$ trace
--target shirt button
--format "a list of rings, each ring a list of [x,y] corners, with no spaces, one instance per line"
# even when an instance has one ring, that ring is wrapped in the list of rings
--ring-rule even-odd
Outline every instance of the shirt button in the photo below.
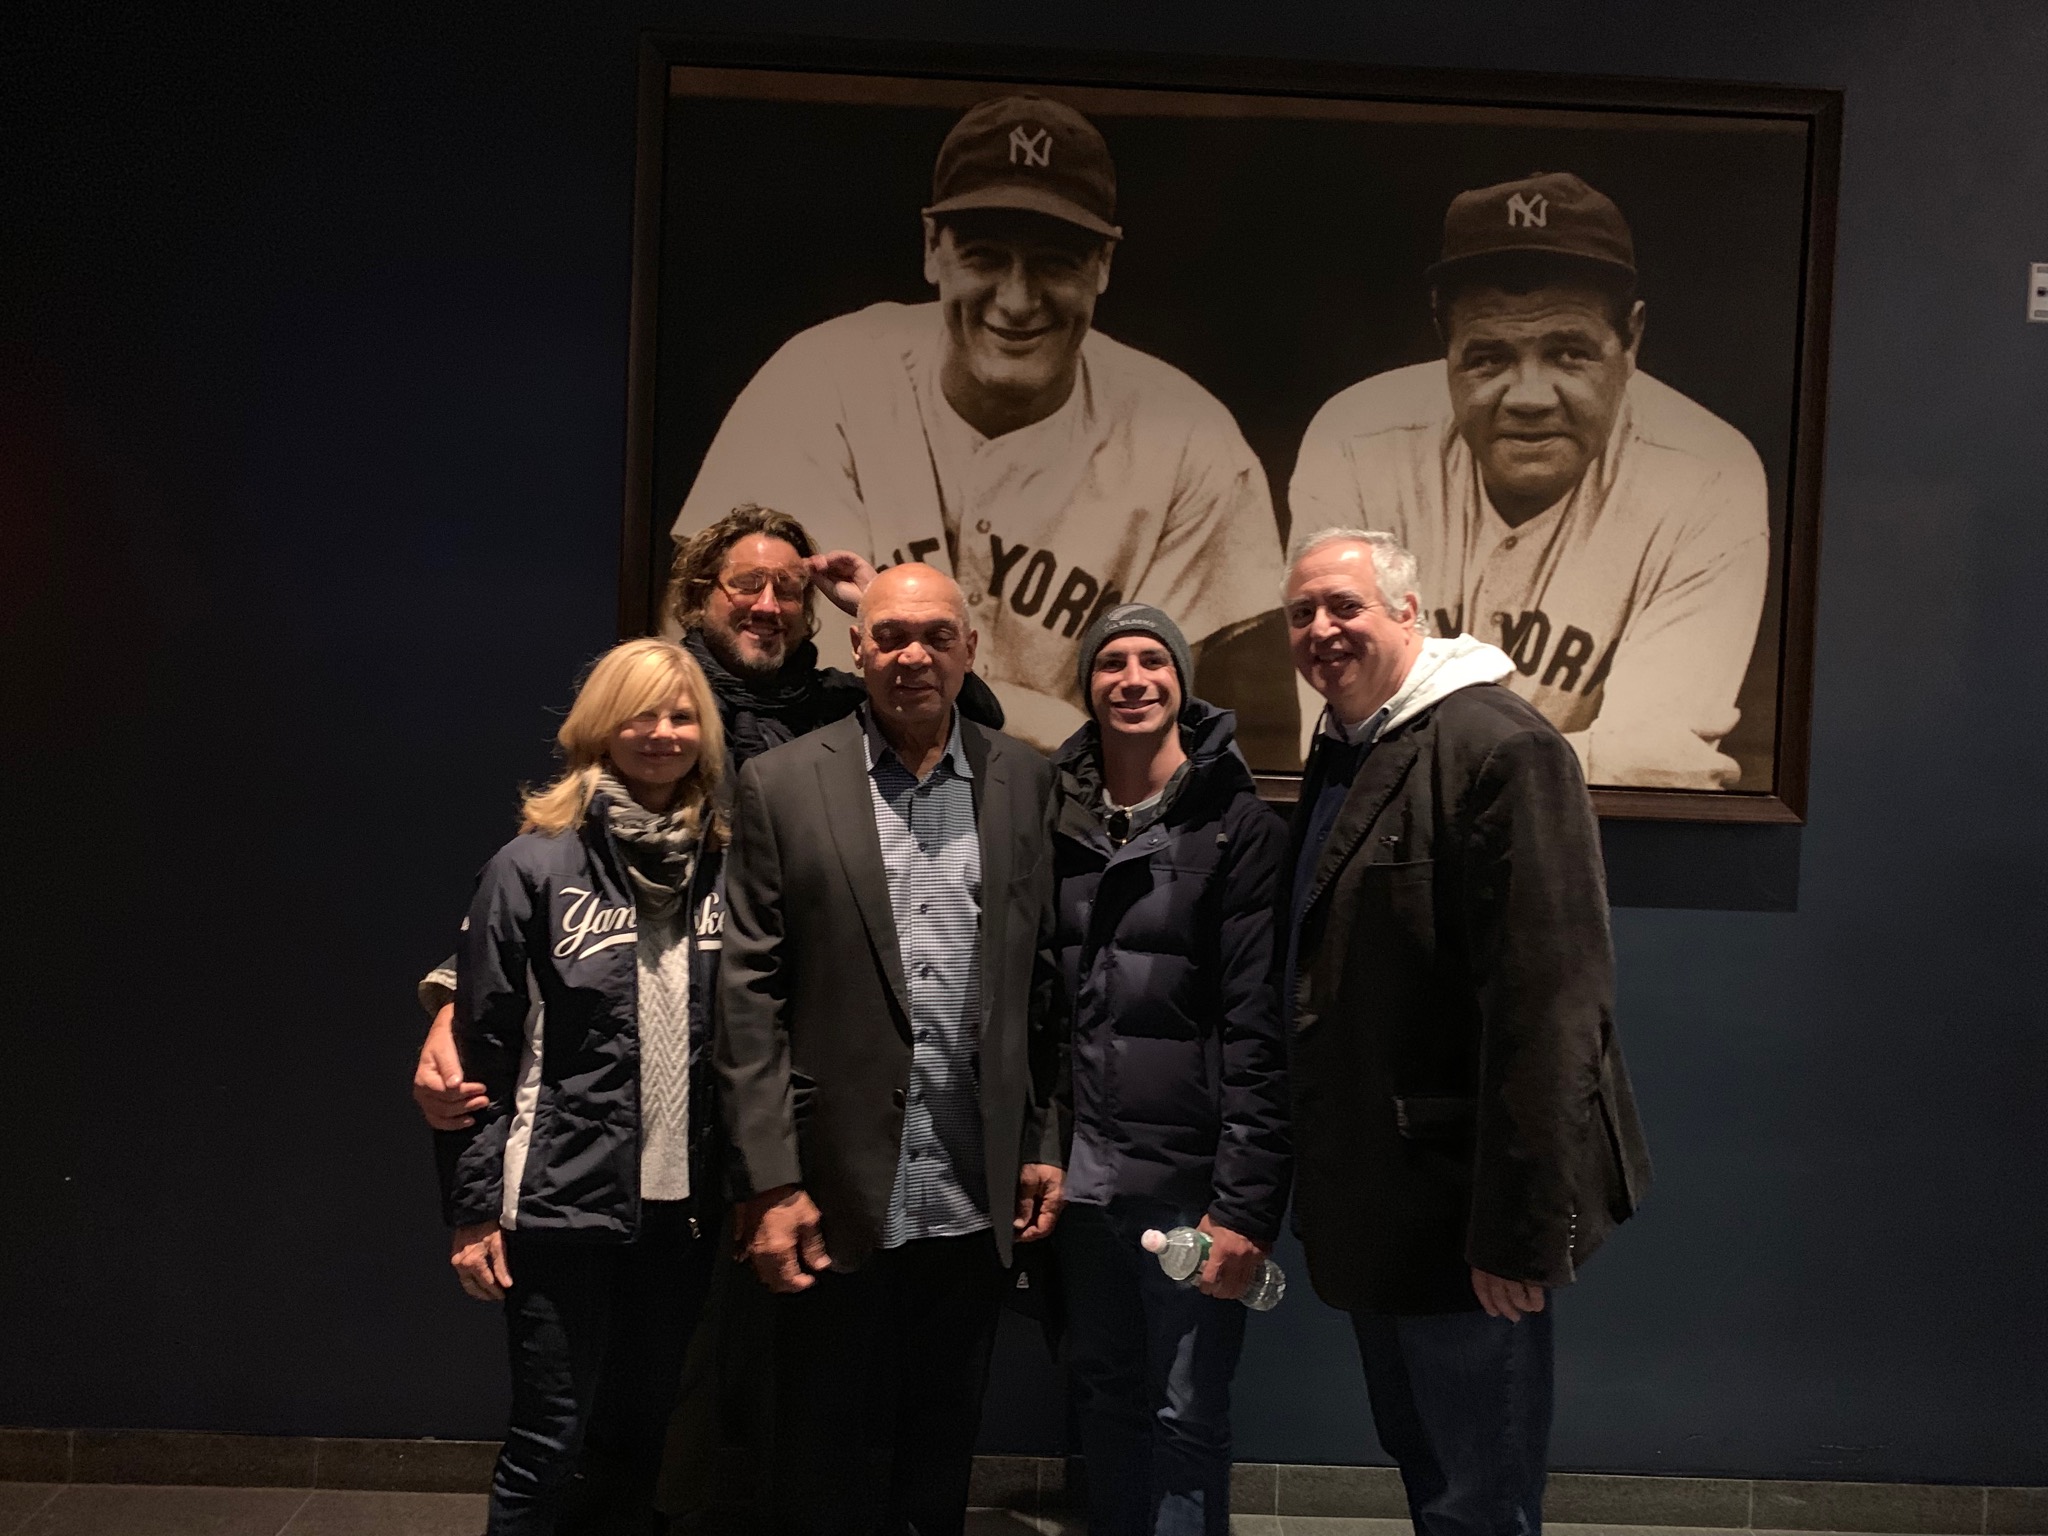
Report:
[[[1509,616],[1505,611],[1497,610],[1491,615],[1492,622],[1504,628],[1509,625]]]
[[[979,533],[986,534],[991,531],[991,522],[985,518],[977,521],[976,528]]]
[[[920,902],[917,909],[920,914],[928,912],[928,902]]]
[[[968,602],[973,606],[982,606],[986,600],[986,594],[981,591],[977,590],[968,594]]]
[[[903,1089],[899,1088],[893,1091],[892,1100],[894,1106],[900,1108],[904,1106],[906,1101],[906,1096]]]
[[[932,973],[932,968],[928,963],[920,968],[920,974],[924,977],[929,978]]]
[[[1518,540],[1518,535],[1510,535],[1502,541],[1501,548],[1505,550],[1511,550],[1516,547]]]

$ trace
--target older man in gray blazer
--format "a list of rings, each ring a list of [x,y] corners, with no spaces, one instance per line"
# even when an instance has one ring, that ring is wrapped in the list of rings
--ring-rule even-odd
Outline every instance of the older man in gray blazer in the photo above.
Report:
[[[910,563],[882,573],[865,594],[853,641],[870,699],[860,714],[756,758],[740,774],[731,853],[717,1063],[743,1194],[741,1237],[760,1280],[781,1294],[771,1504],[778,1533],[961,1532],[983,1390],[1012,1244],[1049,1233],[1061,1203],[1065,1117],[1055,1108],[1063,1016],[1051,943],[1051,864],[1044,830],[1053,772],[1038,752],[961,718],[954,705],[977,644],[958,585],[934,568]]]

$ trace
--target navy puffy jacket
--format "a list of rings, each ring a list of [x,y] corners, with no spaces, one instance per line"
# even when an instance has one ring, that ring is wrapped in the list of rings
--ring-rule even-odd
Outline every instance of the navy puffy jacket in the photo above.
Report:
[[[453,1226],[498,1219],[505,1228],[604,1239],[627,1239],[638,1231],[640,1142],[637,936],[632,888],[606,824],[601,793],[579,829],[552,836],[522,832],[483,867],[460,939],[454,1029],[463,1067],[490,1095],[469,1130],[435,1133],[446,1219]],[[686,904],[691,950],[690,1188],[700,1204],[722,1196],[716,1107],[708,1055],[723,925],[722,855],[702,856]]]
[[[1160,820],[1114,851],[1096,811],[1102,794],[1096,724],[1087,725],[1059,750],[1054,826],[1060,954],[1073,1005],[1072,1066],[1075,1141],[1069,1192],[1082,1201],[1119,1195],[1158,1198],[1261,1242],[1272,1242],[1282,1226],[1291,1174],[1285,1051],[1273,974],[1274,894],[1288,833],[1280,816],[1258,800],[1254,780],[1232,745],[1235,716],[1195,699],[1183,710],[1181,730],[1190,762]]]

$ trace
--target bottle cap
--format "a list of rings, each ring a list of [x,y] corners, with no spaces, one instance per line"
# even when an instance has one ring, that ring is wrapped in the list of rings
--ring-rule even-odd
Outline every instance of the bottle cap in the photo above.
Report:
[[[1148,1229],[1141,1235],[1141,1246],[1147,1253],[1158,1254],[1163,1252],[1167,1245],[1166,1235],[1158,1229]]]

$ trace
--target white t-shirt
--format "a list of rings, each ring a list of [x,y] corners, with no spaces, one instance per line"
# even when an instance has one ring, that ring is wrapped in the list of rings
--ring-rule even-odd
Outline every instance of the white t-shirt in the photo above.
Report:
[[[1500,646],[1516,663],[1505,683],[1535,704],[1574,744],[1590,783],[1714,789],[1733,783],[1738,766],[1715,747],[1738,720],[1736,701],[1754,646],[1769,570],[1768,494],[1763,466],[1739,431],[1663,383],[1637,371],[1629,382],[1607,449],[1571,494],[1515,529],[1492,508],[1470,449],[1454,427],[1445,364],[1436,361],[1375,375],[1337,394],[1317,413],[1304,439],[1289,491],[1294,526],[1303,533],[1334,524],[1390,531],[1415,554],[1424,606],[1438,635],[1467,632]]]
[[[1074,393],[1050,417],[991,440],[955,413],[937,387],[943,335],[939,306],[880,303],[805,330],[780,347],[741,392],[718,430],[674,527],[678,542],[749,500],[796,516],[821,549],[851,548],[879,566],[920,559],[956,576],[981,640],[976,669],[1002,699],[1011,732],[1050,751],[1083,722],[1083,705],[1075,679],[1078,640],[1094,612],[1117,601],[1149,602],[1172,616],[1195,645],[1229,636],[1277,606],[1283,558],[1264,473],[1227,408],[1180,370],[1093,330],[1083,341]],[[819,641],[828,661],[843,657],[845,624],[826,623]]]

